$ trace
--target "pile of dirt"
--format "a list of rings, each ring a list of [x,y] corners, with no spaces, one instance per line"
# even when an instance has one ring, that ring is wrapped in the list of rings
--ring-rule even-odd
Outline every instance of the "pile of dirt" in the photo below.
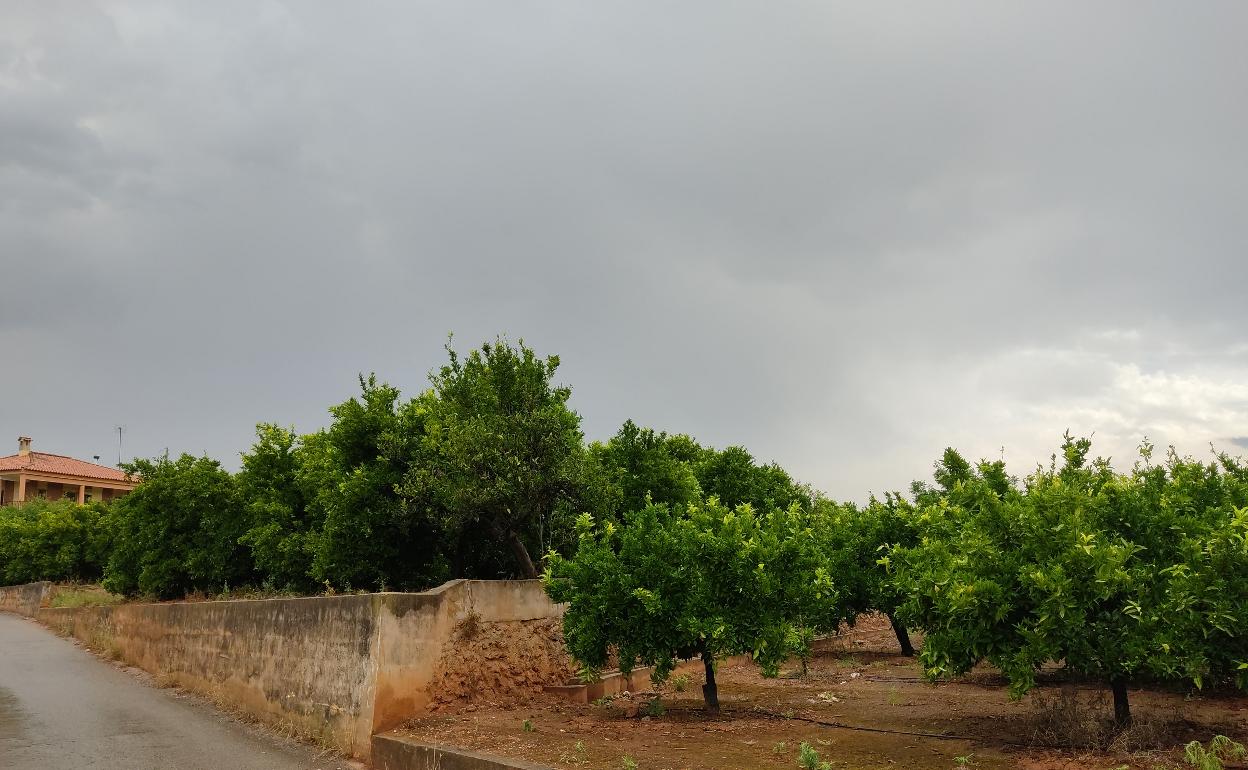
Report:
[[[523,703],[541,697],[544,686],[569,680],[575,676],[576,667],[564,648],[561,621],[553,618],[528,621],[486,623],[471,614],[458,627],[454,638],[443,653],[431,691],[431,708],[436,710],[475,705],[505,706]]]

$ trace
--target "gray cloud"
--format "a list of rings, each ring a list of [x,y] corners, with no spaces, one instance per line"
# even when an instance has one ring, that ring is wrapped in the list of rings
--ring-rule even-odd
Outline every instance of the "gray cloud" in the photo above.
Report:
[[[977,456],[1005,452],[1020,472],[1047,455],[1064,429],[1095,433],[1103,451],[1125,459],[1143,435],[1193,452],[1248,432],[1245,224],[1248,57],[1240,39],[1248,14],[1242,3],[971,4],[943,10],[883,5],[853,8],[814,3],[380,3],[353,9],[331,3],[24,3],[0,9],[0,336],[8,372],[0,381],[0,424],[51,451],[107,455],[113,424],[128,425],[127,454],[201,450],[233,462],[259,419],[316,428],[364,370],[416,392],[451,329],[465,346],[503,331],[560,355],[590,436],[606,436],[626,417],[721,444],[742,443],[840,497],[905,486],[950,442]]]

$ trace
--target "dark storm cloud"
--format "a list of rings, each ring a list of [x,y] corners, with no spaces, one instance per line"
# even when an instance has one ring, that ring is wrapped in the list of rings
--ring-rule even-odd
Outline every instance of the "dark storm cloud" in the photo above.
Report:
[[[1248,432],[1246,286],[1248,58],[1240,38],[1248,13],[1239,3],[980,4],[938,9],[888,3],[855,8],[813,3],[268,3],[64,4],[27,1],[0,10],[0,350],[5,350],[0,429],[32,434],[45,450],[107,455],[112,425],[127,424],[127,454],[201,450],[233,462],[259,419],[319,427],[326,406],[350,395],[356,372],[373,370],[412,393],[421,388],[449,330],[464,347],[503,331],[560,356],[589,436],[605,437],[626,417],[721,444],[741,443],[843,498],[903,486],[951,442],[978,456],[1005,452],[1019,473],[1047,454],[1064,429],[1093,433],[1104,452],[1126,456],[1144,435],[1189,451]]]

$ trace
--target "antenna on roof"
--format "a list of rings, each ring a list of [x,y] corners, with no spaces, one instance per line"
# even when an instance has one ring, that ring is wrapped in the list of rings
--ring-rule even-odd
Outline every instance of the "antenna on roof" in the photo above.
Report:
[[[122,444],[122,435],[124,430],[124,426],[120,425],[115,427],[118,434],[119,450],[119,455],[118,466],[122,466],[121,465],[123,461]]]

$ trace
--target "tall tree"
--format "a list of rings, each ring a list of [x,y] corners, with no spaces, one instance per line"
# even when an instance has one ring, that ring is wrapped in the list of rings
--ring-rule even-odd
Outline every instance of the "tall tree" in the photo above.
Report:
[[[447,568],[442,549],[443,534],[440,519],[425,506],[412,505],[398,493],[398,486],[413,467],[423,462],[424,412],[399,403],[399,390],[370,376],[360,378],[361,394],[330,409],[334,419],[328,429],[304,438],[301,454],[300,485],[304,488],[311,517],[322,524],[309,538],[313,557],[311,573],[319,581],[343,588],[386,588],[417,591],[446,578]]]
[[[242,455],[242,469],[238,476],[240,492],[246,504],[249,526],[241,541],[250,548],[257,569],[263,581],[275,587],[292,590],[310,590],[317,586],[311,575],[312,557],[310,538],[322,522],[309,511],[308,501],[300,477],[304,451],[294,430],[271,424],[259,424],[257,428],[257,437],[251,451]]]
[[[577,497],[583,447],[579,415],[568,407],[570,388],[552,383],[560,361],[557,356],[540,357],[521,340],[515,347],[500,337],[462,357],[447,343],[448,363],[430,376],[433,390],[412,405],[423,421],[424,463],[413,465],[400,487],[408,501],[429,501],[444,514],[453,533],[471,529],[511,548],[518,574],[529,579],[539,577],[529,546],[540,545],[541,532]]]
[[[774,507],[786,508],[795,503],[807,505],[811,502],[805,490],[793,480],[789,474],[776,464],[758,465],[751,454],[743,447],[731,446],[723,450],[703,449],[693,468],[704,496],[716,497],[730,508],[747,502],[760,511]]]
[[[216,460],[184,454],[174,461],[165,455],[152,460],[139,459],[124,466],[127,472],[142,479],[140,486],[113,504],[115,518],[114,547],[104,575],[104,585],[111,591],[130,595],[141,593],[163,598],[179,598],[191,590],[217,590],[228,585],[239,586],[252,581],[255,576],[247,551],[239,542],[248,525],[245,510],[235,479]]]
[[[588,449],[590,461],[601,468],[601,478],[597,481],[604,486],[610,498],[608,514],[617,517],[627,512],[640,510],[651,503],[667,504],[677,508],[697,502],[701,497],[701,491],[692,464],[680,455],[684,442],[678,442],[674,451],[673,440],[667,434],[638,426],[628,419],[613,438],[604,443],[595,442]]]

